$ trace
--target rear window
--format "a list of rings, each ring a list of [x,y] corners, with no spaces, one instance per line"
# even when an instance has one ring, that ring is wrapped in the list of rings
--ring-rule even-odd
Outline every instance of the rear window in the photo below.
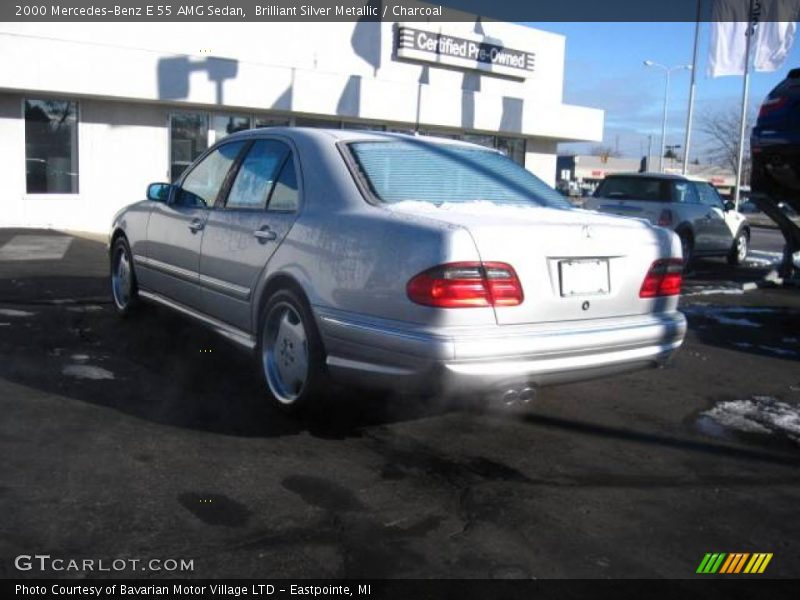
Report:
[[[596,192],[597,197],[659,202],[671,202],[671,181],[664,179],[637,177],[611,177],[603,180]]]
[[[547,206],[570,207],[563,197],[534,175],[500,153],[460,146],[451,146],[411,140],[394,142],[356,142],[349,144],[350,151],[373,195],[382,202],[422,201],[435,204],[484,201],[502,204],[521,204]]]

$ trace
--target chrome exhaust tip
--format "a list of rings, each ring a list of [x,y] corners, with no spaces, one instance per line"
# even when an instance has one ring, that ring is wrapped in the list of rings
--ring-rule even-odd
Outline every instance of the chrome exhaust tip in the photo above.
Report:
[[[526,386],[520,390],[518,394],[519,402],[523,404],[529,404],[535,400],[537,395],[537,389],[533,387],[528,387]]]
[[[516,405],[519,401],[519,392],[514,389],[509,389],[502,394],[501,399],[502,404],[508,407]]]

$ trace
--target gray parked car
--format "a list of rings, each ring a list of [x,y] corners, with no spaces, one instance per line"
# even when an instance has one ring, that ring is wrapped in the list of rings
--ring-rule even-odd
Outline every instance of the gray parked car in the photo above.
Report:
[[[592,198],[587,198],[585,205],[587,209],[624,216],[643,218],[654,224],[672,229],[679,235],[682,245],[682,253],[687,265],[696,257],[725,256],[730,264],[740,264],[745,261],[749,250],[750,228],[745,216],[734,210],[733,203],[724,201],[712,184],[704,180],[669,174],[651,173],[611,174],[601,182]]]
[[[112,291],[117,312],[126,316],[143,298],[194,318],[257,354],[268,391],[282,408],[305,409],[323,397],[329,381],[429,393],[490,392],[509,400],[531,397],[535,386],[583,379],[661,364],[682,344],[687,322],[677,308],[681,279],[680,243],[672,232],[645,223],[573,209],[553,189],[498,152],[458,141],[359,131],[278,128],[237,132],[208,150],[173,184],[151,184],[146,199],[122,210],[114,219],[110,241]]]

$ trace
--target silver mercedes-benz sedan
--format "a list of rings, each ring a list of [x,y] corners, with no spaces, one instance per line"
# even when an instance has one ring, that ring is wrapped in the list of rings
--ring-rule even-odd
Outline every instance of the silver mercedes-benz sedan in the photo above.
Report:
[[[289,128],[272,128],[235,133],[208,150],[174,184],[150,184],[146,199],[122,210],[114,219],[110,240],[111,284],[116,311],[126,316],[143,300],[155,302],[194,318],[256,353],[269,395],[286,410],[308,409],[324,398],[330,381],[424,393],[488,392],[524,398],[541,385],[579,380],[663,364],[682,343],[687,323],[677,308],[682,272],[681,246],[674,232],[639,221],[573,209],[553,189],[497,151],[451,140],[375,132]]]

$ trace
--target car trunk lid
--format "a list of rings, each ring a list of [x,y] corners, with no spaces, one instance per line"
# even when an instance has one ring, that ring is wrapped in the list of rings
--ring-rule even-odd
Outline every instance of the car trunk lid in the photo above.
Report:
[[[672,233],[639,220],[617,218],[581,210],[501,205],[485,202],[443,204],[439,206],[424,202],[402,202],[386,206],[391,210],[416,214],[466,228],[470,232],[483,262],[506,262],[514,268],[522,284],[525,299],[519,306],[494,307],[497,323],[502,325],[605,318],[649,313],[664,299],[643,299],[639,297],[640,287],[649,268],[656,259],[680,254]]]

